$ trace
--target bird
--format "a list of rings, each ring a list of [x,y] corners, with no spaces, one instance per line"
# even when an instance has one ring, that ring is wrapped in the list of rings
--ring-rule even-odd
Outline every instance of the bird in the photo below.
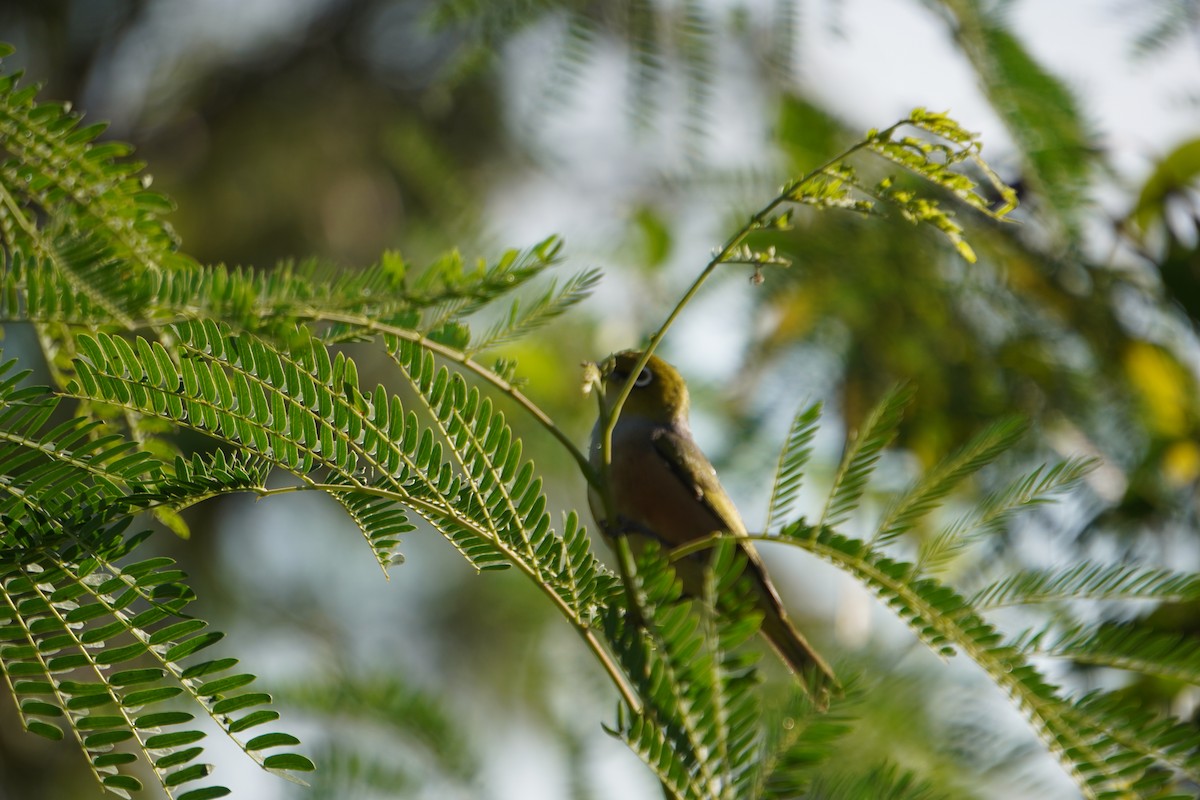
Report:
[[[737,510],[721,484],[714,468],[695,441],[690,430],[688,388],[678,370],[653,354],[638,373],[612,431],[609,470],[602,469],[601,439],[603,422],[643,354],[638,350],[625,350],[596,365],[602,385],[602,415],[593,432],[589,460],[597,476],[607,476],[616,521],[608,521],[603,496],[593,485],[588,494],[592,514],[606,538],[626,534],[635,553],[649,541],[657,541],[667,551],[718,534],[732,534],[747,563],[746,572],[756,610],[762,614],[761,633],[821,708],[827,706],[829,696],[840,693],[840,686],[832,669],[792,623]],[[674,564],[686,596],[702,595],[707,549],[680,559]]]

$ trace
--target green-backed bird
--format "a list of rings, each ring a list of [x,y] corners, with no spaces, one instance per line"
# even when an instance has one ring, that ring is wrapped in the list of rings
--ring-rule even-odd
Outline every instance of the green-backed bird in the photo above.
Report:
[[[684,380],[672,366],[653,355],[635,379],[612,433],[609,478],[616,523],[609,523],[600,494],[593,488],[588,495],[592,513],[605,535],[627,535],[635,549],[648,538],[659,541],[666,551],[722,532],[745,538],[748,532],[736,508],[720,484],[715,470],[694,440],[689,427],[689,394]],[[737,543],[747,562],[746,576],[751,582],[757,609],[763,614],[761,633],[812,693],[819,705],[840,688],[832,670],[789,620],[762,561],[748,538]],[[637,351],[623,351],[598,365],[603,384],[606,415],[642,355]],[[697,597],[702,591],[707,550],[678,560],[675,566],[686,594]],[[599,471],[602,459],[599,422],[593,433],[590,458],[593,466]]]

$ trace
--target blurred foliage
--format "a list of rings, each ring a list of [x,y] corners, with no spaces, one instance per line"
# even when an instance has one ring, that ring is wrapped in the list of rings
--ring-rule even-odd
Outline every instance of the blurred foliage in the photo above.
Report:
[[[766,123],[783,163],[769,181],[808,170],[857,135],[820,96],[797,83],[806,58],[799,37],[811,20],[793,0],[733,8],[723,3],[602,3],[355,0],[315,2],[243,31],[192,28],[170,3],[128,0],[12,0],[0,7],[0,37],[18,44],[17,62],[47,84],[46,95],[71,100],[136,144],[161,189],[180,205],[169,220],[199,262],[270,266],[279,260],[311,255],[336,266],[372,263],[381,251],[400,247],[420,264],[447,248],[489,239],[488,206],[521,204],[513,177],[544,159],[506,106],[516,93],[540,96],[535,126],[551,122],[599,85],[614,53],[623,65],[625,123],[638,130],[666,130],[695,173],[681,179],[673,152],[664,156],[663,184],[637,198],[630,236],[646,245],[627,266],[635,292],[668,272],[683,240],[697,235],[680,213],[680,198],[704,183],[717,194],[745,196],[745,178],[707,169],[705,143],[722,123],[715,87],[730,49],[753,61],[747,82],[766,94]],[[719,401],[730,432],[725,447],[765,440],[794,409],[797,394],[821,392],[831,418],[855,424],[897,379],[918,389],[897,441],[924,466],[987,423],[1015,411],[1036,421],[1035,447],[1099,455],[1105,463],[1068,534],[1033,547],[1015,531],[1000,534],[982,574],[1100,551],[1117,559],[1150,553],[1167,562],[1195,566],[1200,456],[1197,325],[1200,321],[1200,214],[1196,207],[1197,141],[1183,141],[1138,185],[1117,184],[1126,213],[1110,220],[1090,200],[1098,187],[1112,188],[1110,156],[1099,143],[1093,111],[1009,28],[1005,3],[946,0],[911,4],[934,12],[1015,142],[1006,179],[1022,189],[1021,225],[1001,225],[965,211],[959,217],[979,261],[968,267],[930,231],[903,222],[812,211],[796,214],[794,230],[756,234],[755,246],[773,246],[796,266],[771,272],[753,300],[751,337],[739,344],[739,373],[701,396]],[[448,570],[437,622],[428,622],[434,688],[442,664],[474,663],[509,648],[526,653],[524,681],[480,680],[500,696],[572,676],[539,648],[538,602]],[[590,408],[578,401],[576,369],[629,298],[619,298],[590,321],[578,315],[511,349],[542,406],[583,437]],[[72,760],[7,729],[0,738],[0,769],[26,797],[59,797]],[[1140,6],[1144,25],[1131,28],[1128,52],[1102,57],[1154,59],[1195,28],[1195,2],[1167,0]],[[919,780],[893,776],[828,777],[828,797],[877,796],[882,780],[900,797],[923,796]],[[551,52],[536,82],[505,93],[505,49],[533,41]],[[1147,677],[1127,690],[1157,708],[1187,708],[1183,686]],[[1195,636],[1196,602],[1165,603],[1150,619],[1164,632]],[[219,584],[216,537],[198,534],[177,556]],[[557,493],[580,502],[582,492],[564,459]],[[253,630],[254,610],[231,598],[228,615]],[[1090,688],[1097,673],[1082,663],[1068,685]],[[1019,750],[980,771],[1000,771],[1029,757]],[[929,738],[938,759],[954,749],[954,736]],[[887,646],[872,642],[862,657],[889,664]],[[203,506],[186,517],[199,534],[211,523]],[[923,704],[878,722],[905,727]],[[547,707],[544,724],[553,730],[566,714]],[[829,384],[815,390],[796,374],[821,375]],[[584,703],[607,703],[600,680]],[[1099,231],[1115,234],[1109,251],[1095,246]],[[511,618],[537,631],[505,632]],[[918,767],[927,756],[909,754],[900,763]],[[927,705],[934,689],[913,689]],[[395,794],[420,797],[419,785]]]

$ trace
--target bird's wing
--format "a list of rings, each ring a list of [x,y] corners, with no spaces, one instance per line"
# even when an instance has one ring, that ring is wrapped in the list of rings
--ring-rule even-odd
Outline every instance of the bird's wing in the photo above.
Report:
[[[739,537],[747,536],[747,530],[734,504],[721,485],[714,468],[695,442],[689,437],[668,429],[663,429],[655,433],[653,440],[656,449],[681,482],[685,484],[724,531]],[[764,592],[776,606],[781,606],[781,601],[775,588],[767,577],[765,565],[752,542],[747,539],[738,545],[748,562],[748,568]],[[685,540],[673,544],[682,544]]]
[[[657,452],[677,478],[717,521],[725,531],[741,536],[746,534],[746,528],[735,506],[721,485],[714,468],[693,439],[668,428],[659,428],[651,437]]]
[[[796,674],[801,676],[819,708],[827,707],[830,692],[840,693],[840,687],[832,670],[789,620],[780,598],[766,571],[764,563],[749,539],[745,538],[737,543],[747,562],[746,576],[750,581],[757,608],[763,615],[761,632]],[[656,452],[678,480],[695,498],[706,513],[697,516],[708,517],[715,528],[722,529],[739,537],[747,537],[747,531],[734,505],[722,487],[711,464],[690,437],[669,429],[659,429],[652,437]],[[684,583],[685,591],[695,594],[699,592],[696,571],[681,563],[677,570]],[[664,537],[668,544],[683,544],[687,538]],[[703,535],[712,531],[693,530],[694,535]]]

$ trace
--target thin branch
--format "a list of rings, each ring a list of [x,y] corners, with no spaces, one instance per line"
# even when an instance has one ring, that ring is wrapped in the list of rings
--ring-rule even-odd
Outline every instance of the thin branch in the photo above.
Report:
[[[511,398],[556,439],[560,442],[576,462],[590,484],[598,484],[595,475],[586,455],[567,434],[563,432],[545,412],[510,382],[461,351],[433,340],[416,331],[378,322],[353,315],[335,312],[329,313],[315,310],[307,317],[312,320],[336,322],[358,326],[368,330],[391,335],[411,341],[471,371]]]
[[[607,416],[601,418],[600,454],[602,470],[606,470],[611,461],[611,439],[619,414],[631,391],[637,377],[648,362],[672,325],[716,269],[727,261],[751,233],[760,228],[780,206],[793,201],[793,196],[801,187],[830,170],[833,166],[861,150],[869,147],[873,140],[869,138],[858,142],[804,175],[785,185],[780,193],[752,216],[738,231],[734,233],[709,261],[649,340],[640,357],[611,405]],[[905,118],[880,132],[873,138],[885,138],[910,121]]]

